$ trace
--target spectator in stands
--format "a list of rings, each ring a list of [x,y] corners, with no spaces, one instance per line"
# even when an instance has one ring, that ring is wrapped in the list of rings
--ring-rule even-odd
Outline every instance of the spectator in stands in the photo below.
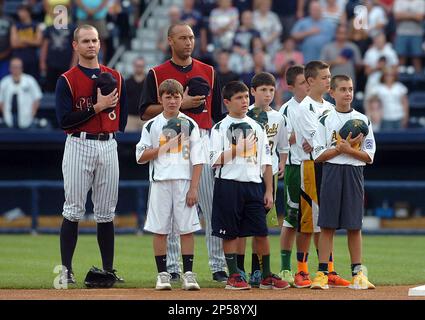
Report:
[[[329,21],[335,25],[336,26],[340,24],[345,24],[347,20],[346,21],[345,6],[346,0],[321,0],[320,3],[323,9],[322,15],[324,19]]]
[[[71,0],[43,0],[43,5],[45,14],[44,23],[46,27],[53,25],[54,20],[56,15],[55,15],[54,11],[55,7],[59,6],[59,5],[63,6],[68,10],[72,9],[71,8]]]
[[[75,28],[74,24],[69,24],[67,29],[59,29],[51,25],[45,29],[40,53],[40,60],[39,62],[41,74],[45,76],[44,91],[49,92],[55,92],[56,84],[57,80],[61,74],[67,71],[71,67],[77,63],[77,57],[72,47],[73,35]]]
[[[291,98],[291,94],[288,89],[288,86],[286,82],[286,70],[290,67],[297,64],[301,66],[304,62],[304,58],[301,52],[296,50],[296,43],[293,37],[288,37],[284,42],[281,50],[277,52],[274,58],[274,64],[276,75],[276,86],[275,103],[280,106],[284,103]]]
[[[220,83],[222,88],[228,83],[232,81],[235,81],[239,80],[239,76],[229,68],[229,52],[224,50],[219,52],[218,51],[216,60],[218,65],[217,75],[220,81]]]
[[[261,50],[256,50],[253,55],[254,66],[253,67],[252,71],[244,73],[240,75],[240,79],[249,87],[251,83],[251,79],[258,73],[263,72],[269,72],[268,68],[266,68],[270,65],[267,63],[267,55],[265,51]],[[249,100],[253,101],[253,97],[251,95]]]
[[[273,61],[275,70],[277,72],[286,71],[287,68],[296,64],[304,64],[304,58],[302,52],[296,50],[296,43],[294,37],[288,37],[283,43],[282,47],[276,54]]]
[[[280,49],[281,43],[280,38],[282,31],[282,26],[279,18],[277,14],[271,11],[272,5],[272,0],[262,0],[255,9],[253,16],[254,24],[255,28],[259,31],[262,39],[267,49],[267,53],[271,56],[274,56],[276,52]]]
[[[408,91],[406,87],[401,83],[397,81],[397,71],[392,68],[386,68],[381,76],[380,83],[372,88],[370,92],[370,96],[376,95],[381,100],[383,109],[383,114],[381,126],[381,130],[390,130],[394,129],[407,128],[409,119],[409,104],[407,95]]]
[[[239,13],[236,7],[232,7],[232,0],[218,0],[218,7],[212,10],[209,19],[209,26],[212,33],[213,39],[213,43],[216,49],[225,49],[230,50],[233,44],[233,40],[234,36],[239,24]]]
[[[127,125],[125,131],[128,132],[141,132],[142,126],[144,122],[140,118],[138,108],[142,91],[144,81],[146,76],[145,69],[145,60],[141,57],[137,57],[133,62],[133,75],[125,81],[125,85],[127,94],[128,104],[128,118]]]
[[[307,63],[313,60],[320,60],[320,53],[322,48],[333,39],[335,32],[335,26],[330,22],[322,18],[322,13],[319,1],[311,1],[309,7],[309,16],[297,21],[292,30],[291,35],[300,43],[302,52],[304,56],[304,61]]]
[[[394,4],[394,14],[397,24],[395,47],[400,59],[400,65],[405,66],[408,58],[412,58],[413,64],[417,73],[422,72],[422,64],[421,59],[423,55],[422,42],[424,31],[423,21],[425,16],[425,0],[396,0]]]
[[[336,33],[335,41],[326,45],[322,50],[321,55],[321,59],[331,66],[331,75],[344,75],[349,76],[352,80],[354,85],[356,85],[356,70],[360,69],[362,65],[362,57],[359,48],[354,43],[347,41],[347,29],[344,23],[338,26]]]
[[[130,27],[130,13],[129,4],[120,0],[109,0],[110,2],[108,9],[107,20],[107,25],[112,24],[114,28],[110,35],[108,43],[108,48],[111,52],[115,51],[114,41],[116,37],[116,39],[120,44],[125,45],[126,48],[130,48],[133,31]],[[113,54],[108,54],[108,58],[112,58]]]
[[[254,38],[260,38],[260,34],[255,28],[253,22],[253,15],[252,11],[246,10],[241,15],[241,23],[240,27],[236,31],[233,44],[233,48],[232,52],[230,56],[229,66],[232,71],[239,74],[243,73],[248,72],[253,69],[253,61],[252,57],[251,44]]]
[[[98,31],[101,47],[102,53],[100,56],[100,63],[106,64],[106,41],[109,35],[107,27],[106,19],[108,12],[109,0],[75,0],[77,7],[76,13],[77,21],[78,26],[87,24],[95,27]]]
[[[195,4],[195,0],[184,0],[183,4],[183,8],[181,14],[181,20],[189,25],[192,29],[195,36],[195,47],[192,55],[196,58],[203,56],[207,51],[207,31],[204,25],[202,13],[194,8]]]
[[[382,102],[381,101],[377,95],[370,95],[367,99],[365,106],[365,112],[366,116],[370,119],[373,131],[377,132],[381,130],[381,126],[383,114]]]
[[[10,35],[13,22],[10,18],[3,14],[3,6],[0,2],[0,80],[9,73],[9,65],[10,55],[12,51],[10,43]]]
[[[11,59],[10,64],[10,72],[11,74],[3,78],[0,83],[0,111],[2,111],[5,123],[7,127],[24,129],[29,128],[33,124],[34,118],[37,112],[42,94],[39,86],[36,80],[30,75],[23,73],[23,61],[19,58],[16,57]]]
[[[24,4],[18,8],[18,16],[19,20],[11,29],[11,44],[13,51],[13,56],[21,59],[23,63],[23,72],[32,76],[37,80],[39,79],[38,49],[41,45],[42,41],[42,32],[38,23],[33,21],[31,15],[30,7]]]
[[[348,21],[348,28],[347,26],[348,32],[348,39],[357,45],[363,57],[365,53],[368,49],[371,42],[368,35],[367,28],[365,28],[357,26],[355,16]]]
[[[290,33],[297,19],[301,19],[304,15],[304,4],[305,0],[287,0],[283,1],[275,0],[272,6],[272,11],[276,13],[279,17],[282,27],[281,39],[284,41],[286,39],[290,36]]]
[[[171,56],[171,50],[168,41],[168,27],[180,21],[181,19],[181,12],[180,8],[174,5],[170,7],[169,6],[168,13],[169,21],[168,25],[165,25],[159,32],[159,36],[157,42],[157,48],[161,51],[163,55],[162,60],[166,60],[170,58]]]
[[[240,13],[247,10],[252,11],[253,9],[253,0],[233,0],[233,6],[237,8]]]
[[[365,56],[363,61],[365,68],[365,73],[368,77],[368,79],[365,90],[366,99],[371,88],[380,82],[381,75],[383,70],[388,67],[392,68],[395,72],[397,70],[399,61],[396,53],[392,47],[391,44],[386,42],[385,34],[381,33],[374,36],[373,41],[373,45],[366,51]]]
[[[386,13],[382,6],[378,4],[378,0],[365,0],[365,4],[368,10],[368,33],[370,38],[374,38],[375,34],[385,33],[385,28],[388,22],[388,18]]]
[[[195,0],[195,9],[201,12],[204,18],[205,17],[209,17],[212,10],[216,8],[217,6],[217,0]],[[209,20],[205,18],[204,22]]]

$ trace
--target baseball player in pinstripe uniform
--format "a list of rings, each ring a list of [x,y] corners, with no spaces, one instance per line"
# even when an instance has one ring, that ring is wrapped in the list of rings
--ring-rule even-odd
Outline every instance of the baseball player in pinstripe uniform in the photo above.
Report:
[[[210,130],[214,122],[220,121],[223,117],[221,90],[216,74],[212,66],[203,63],[191,57],[194,46],[194,37],[192,29],[186,23],[178,23],[170,26],[168,30],[168,39],[172,52],[172,58],[160,65],[150,70],[145,80],[139,109],[142,120],[149,120],[164,111],[158,100],[158,88],[160,83],[169,78],[179,81],[185,89],[182,103],[181,111],[193,119],[198,124],[202,141],[208,150]],[[209,259],[209,266],[213,274],[213,279],[220,282],[227,282],[226,265],[223,250],[222,239],[211,235],[211,227],[212,198],[214,182],[212,169],[205,164],[202,173],[199,194],[199,207],[204,215],[206,239]],[[167,271],[173,276],[172,280],[178,280],[180,271],[179,261],[180,249],[178,235],[174,233],[169,235],[167,253]],[[209,94],[191,94],[189,84],[192,78],[203,78],[209,88]]]
[[[119,282],[124,281],[117,276],[113,268],[114,248],[114,227],[113,222],[118,196],[119,171],[117,149],[117,143],[114,138],[116,130],[124,131],[127,119],[127,106],[124,82],[120,74],[116,71],[99,64],[98,55],[100,48],[100,42],[98,32],[93,26],[83,25],[75,30],[74,35],[73,47],[79,57],[79,64],[62,75],[58,80],[56,90],[56,110],[58,122],[67,134],[62,165],[64,180],[65,202],[63,208],[63,220],[60,236],[60,245],[62,264],[65,268],[60,279],[61,283],[75,284],[75,280],[72,269],[72,259],[78,236],[78,223],[85,213],[85,207],[88,191],[92,189],[92,199],[94,206],[94,215],[97,226],[97,237],[102,259],[104,271],[109,272],[114,275]],[[102,94],[103,90],[95,87],[96,79],[100,78],[101,73],[110,73],[116,86],[109,94]]]

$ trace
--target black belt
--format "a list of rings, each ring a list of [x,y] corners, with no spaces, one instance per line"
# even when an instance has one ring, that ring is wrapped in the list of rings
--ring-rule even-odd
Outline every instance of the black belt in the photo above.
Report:
[[[115,138],[115,133],[113,133],[111,137],[109,133],[92,134],[86,133],[85,135],[85,139],[94,140],[106,141],[111,139]],[[70,134],[74,137],[81,137],[81,132],[78,132]]]

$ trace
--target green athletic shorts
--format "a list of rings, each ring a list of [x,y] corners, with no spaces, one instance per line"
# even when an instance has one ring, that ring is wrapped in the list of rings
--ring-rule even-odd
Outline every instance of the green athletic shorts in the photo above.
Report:
[[[299,216],[300,196],[301,175],[300,174],[300,165],[288,165],[285,167],[284,184],[284,194],[285,210],[285,214],[283,226],[292,227],[298,229]]]

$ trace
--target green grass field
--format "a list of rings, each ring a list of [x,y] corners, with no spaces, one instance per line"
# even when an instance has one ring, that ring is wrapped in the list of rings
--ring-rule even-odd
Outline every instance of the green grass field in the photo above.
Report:
[[[53,272],[56,265],[60,265],[59,239],[58,235],[41,235],[37,236],[23,235],[0,235],[0,288],[52,288],[54,279],[58,275]],[[368,267],[370,280],[379,285],[408,285],[425,283],[425,237],[417,236],[365,236],[363,245],[364,257],[363,263]],[[125,278],[126,283],[120,286],[128,288],[137,287],[153,287],[156,280],[156,270],[152,247],[152,237],[148,235],[139,236],[133,235],[121,235],[116,237],[115,267],[120,275]],[[83,280],[86,273],[92,265],[102,266],[95,235],[81,235],[78,241],[73,265],[79,288],[83,286]],[[211,274],[208,268],[206,246],[203,236],[197,236],[194,270],[198,275],[198,281],[202,287],[220,287],[224,285],[211,281]],[[335,265],[338,272],[346,278],[350,277],[350,263],[345,236],[337,236],[335,240]],[[277,273],[280,267],[279,242],[278,236],[271,236],[272,270]],[[317,267],[317,255],[313,249],[309,259],[310,270],[313,274]],[[249,248],[245,261],[246,269],[250,271],[251,250]],[[295,254],[292,254],[293,268],[296,268]]]

